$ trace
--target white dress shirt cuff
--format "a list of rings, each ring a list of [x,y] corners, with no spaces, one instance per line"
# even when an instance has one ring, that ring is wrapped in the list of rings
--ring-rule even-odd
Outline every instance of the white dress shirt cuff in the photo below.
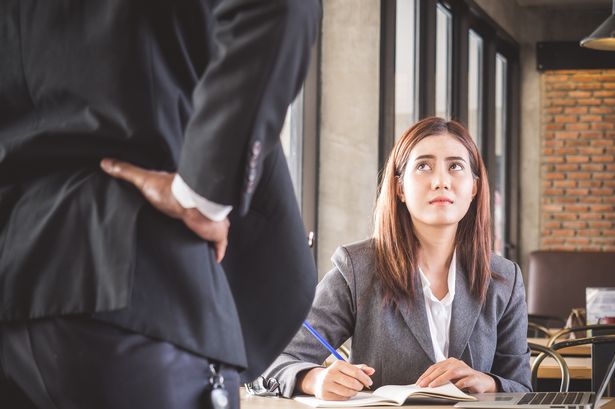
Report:
[[[172,183],[171,189],[174,196],[181,206],[185,208],[195,208],[205,216],[214,221],[220,221],[225,219],[232,210],[232,206],[223,205],[210,201],[193,191],[184,181],[179,174],[176,174]]]

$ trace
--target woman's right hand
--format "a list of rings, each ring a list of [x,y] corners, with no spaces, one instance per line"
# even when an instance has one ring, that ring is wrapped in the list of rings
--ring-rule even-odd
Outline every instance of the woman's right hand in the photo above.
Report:
[[[369,376],[374,375],[375,369],[363,364],[357,365],[353,365],[347,362],[339,360],[326,368],[319,367],[308,370],[298,382],[298,388],[300,392],[312,395],[319,399],[326,400],[346,400],[354,396],[365,387],[369,387],[373,383]]]

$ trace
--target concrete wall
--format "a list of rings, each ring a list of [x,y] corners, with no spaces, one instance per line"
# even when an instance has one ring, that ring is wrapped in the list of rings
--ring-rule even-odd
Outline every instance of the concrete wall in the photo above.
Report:
[[[377,187],[378,151],[380,20],[380,2],[372,0],[328,0],[323,2],[324,8],[322,30],[320,161],[318,240],[317,262],[320,277],[331,268],[330,257],[337,246],[368,237],[371,232],[371,217]]]

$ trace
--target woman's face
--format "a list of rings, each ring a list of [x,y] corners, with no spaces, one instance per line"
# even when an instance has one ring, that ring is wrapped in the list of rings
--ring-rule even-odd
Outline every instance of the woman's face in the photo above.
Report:
[[[405,203],[414,225],[443,226],[456,225],[465,215],[477,190],[477,182],[474,178],[470,167],[469,152],[453,135],[447,134],[428,136],[416,144],[411,152],[401,181],[398,179],[398,194]]]

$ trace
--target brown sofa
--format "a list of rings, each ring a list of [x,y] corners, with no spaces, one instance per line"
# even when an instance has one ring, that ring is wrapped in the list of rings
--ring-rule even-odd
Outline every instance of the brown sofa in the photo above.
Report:
[[[569,314],[572,308],[585,307],[585,287],[615,287],[615,252],[583,252],[547,251],[535,251],[530,254],[528,277],[528,313],[532,314],[559,317],[565,319]]]

